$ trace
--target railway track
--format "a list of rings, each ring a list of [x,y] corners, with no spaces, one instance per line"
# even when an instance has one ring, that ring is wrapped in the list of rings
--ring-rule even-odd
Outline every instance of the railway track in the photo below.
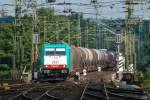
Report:
[[[75,85],[71,84],[73,85],[69,85],[59,86],[55,87],[50,90],[47,91],[47,95],[53,99],[48,99],[51,100],[77,100],[81,99],[79,98],[82,92],[82,89],[84,89],[79,87],[81,86],[78,86],[74,84]]]
[[[37,99],[35,98],[41,95],[47,91],[49,89],[53,87],[55,86],[53,85],[62,84],[60,83],[55,84],[45,83],[40,84],[42,83],[38,84],[34,84],[25,86],[27,85],[25,85],[19,86],[14,88],[14,87],[9,90],[4,90],[0,92],[0,100],[30,100],[28,99],[32,100]]]
[[[34,88],[36,87],[32,88],[28,89],[28,90],[23,92],[18,95],[11,98],[8,100],[63,100],[58,98],[58,97],[53,96],[47,93],[52,90],[50,89],[52,88],[53,90],[54,86],[53,88],[49,86],[44,86],[46,87],[36,88],[38,87]],[[55,87],[55,88],[59,86],[60,85],[56,86]]]
[[[78,86],[74,84],[75,85],[71,84],[67,84],[63,85],[64,84],[57,84],[59,85],[51,86],[47,86],[39,88],[35,87],[37,88],[34,87],[22,92],[23,93],[18,94],[18,95],[11,98],[8,100],[79,100],[79,98],[81,94],[83,88],[80,88],[80,86]]]
[[[145,94],[141,91],[143,90],[126,90],[109,87],[104,84],[89,84],[79,85],[71,83],[72,84],[68,83],[63,84],[59,83],[51,84],[46,83],[42,84],[38,84],[34,85],[33,86],[29,88],[18,92],[18,94],[14,94],[12,90],[12,93],[10,93],[14,95],[6,95],[7,98],[1,98],[0,96],[0,100],[150,100],[143,95]]]
[[[109,97],[106,89],[105,86],[100,85],[92,86],[88,84],[85,86],[85,87],[80,99],[81,100],[109,100]]]
[[[67,82],[64,86],[62,83],[56,83],[54,84],[41,84],[37,85],[37,84],[34,86],[27,89],[21,91],[20,89],[20,92],[15,92],[15,88],[10,94],[10,90],[9,93],[7,90],[6,94],[2,95],[0,95],[0,100],[64,100],[65,98],[69,98],[66,96],[70,96],[67,94],[71,93],[69,92],[73,90],[71,89],[75,87],[75,85],[68,83]],[[79,90],[78,88],[75,90]],[[69,99],[68,99],[66,100],[71,100]],[[62,97],[60,98],[57,97]],[[14,90],[14,94],[13,92]]]
[[[56,96],[52,96],[48,94],[46,93],[48,92],[45,93],[39,98],[35,100],[63,100],[63,99],[55,97]]]
[[[55,86],[55,87],[49,90],[48,90],[35,100],[64,100],[62,97],[58,96],[58,97],[51,94],[49,93],[51,92],[57,88],[61,87],[65,87],[63,86]]]
[[[80,100],[149,100],[147,96],[145,96],[143,92],[139,90],[132,90],[134,91],[125,90],[117,89],[108,87],[107,88],[105,84],[101,85],[89,86],[91,85],[87,84],[84,89],[80,98]]]

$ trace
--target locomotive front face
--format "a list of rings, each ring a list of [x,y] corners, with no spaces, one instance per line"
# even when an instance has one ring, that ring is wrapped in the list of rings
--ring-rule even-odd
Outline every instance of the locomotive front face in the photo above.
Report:
[[[44,52],[45,52],[44,57],[44,69],[49,70],[66,69],[67,63],[66,49],[64,48],[46,48]]]
[[[41,59],[41,71],[42,77],[47,78],[66,78],[70,72],[70,49],[69,45],[68,45],[65,43],[47,43],[45,44],[44,44],[42,48]]]

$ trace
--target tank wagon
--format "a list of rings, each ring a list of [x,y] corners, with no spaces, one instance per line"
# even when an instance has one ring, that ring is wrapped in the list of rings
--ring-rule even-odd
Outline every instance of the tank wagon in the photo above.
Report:
[[[62,42],[56,42],[54,43],[50,42],[52,43],[47,43],[43,44],[41,52],[41,62],[40,71],[38,74],[40,73],[41,74],[37,76],[39,76],[43,78],[50,78],[48,77],[55,78],[65,78],[73,74],[78,71],[78,72],[82,72],[83,69],[87,69],[85,70],[90,71],[97,70],[99,66],[100,67],[106,68],[109,67],[114,67],[115,65],[115,58],[114,54],[105,50],[90,49],[81,47],[70,46],[66,43]],[[37,71],[36,74],[37,75]]]

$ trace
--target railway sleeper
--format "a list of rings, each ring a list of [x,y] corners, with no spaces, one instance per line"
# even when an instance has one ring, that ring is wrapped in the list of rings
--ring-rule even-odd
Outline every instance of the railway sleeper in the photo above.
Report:
[[[127,93],[136,94],[143,95],[147,93],[148,92],[146,92],[143,90],[128,90],[122,89],[118,89],[107,87],[107,90],[111,92],[120,93]]]
[[[147,100],[149,99],[145,96],[140,97],[142,96],[133,96],[135,97],[131,96],[123,95],[115,93],[109,92],[108,91],[109,96],[120,98],[127,100]]]
[[[92,97],[97,99],[106,100],[106,97],[104,95],[100,95],[92,94],[88,92],[85,92],[84,97],[83,99],[87,97]]]
[[[32,99],[27,97],[22,94],[20,94],[14,97],[9,99],[10,100],[32,100]]]
[[[103,90],[103,89],[90,87],[87,87],[87,90],[93,91],[97,91],[102,92]]]
[[[53,96],[50,95],[46,93],[37,99],[35,100],[63,100],[63,99]]]

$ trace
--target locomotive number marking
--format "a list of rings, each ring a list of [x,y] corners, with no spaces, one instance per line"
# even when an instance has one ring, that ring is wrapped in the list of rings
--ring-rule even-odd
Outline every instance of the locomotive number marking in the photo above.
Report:
[[[52,64],[58,64],[60,62],[58,61],[52,61]]]

